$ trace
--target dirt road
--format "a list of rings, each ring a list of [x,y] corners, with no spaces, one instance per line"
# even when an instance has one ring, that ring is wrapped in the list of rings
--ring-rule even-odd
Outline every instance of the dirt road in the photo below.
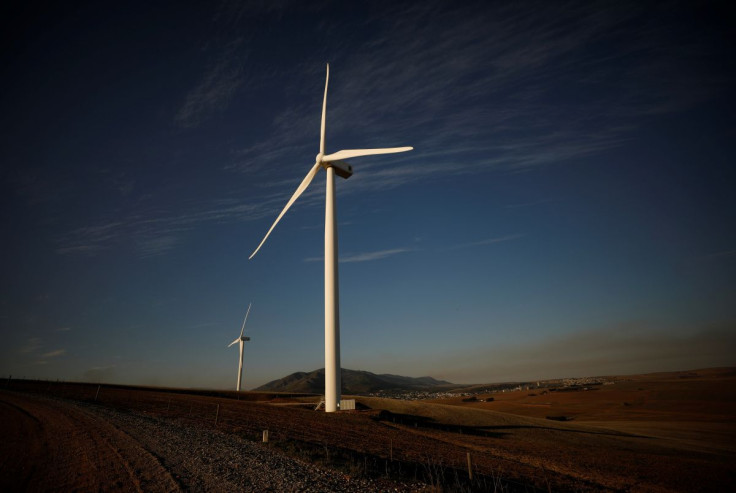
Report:
[[[196,491],[380,491],[389,487],[395,491],[414,489],[418,486],[378,484],[369,479],[355,479],[302,462],[256,443],[243,440],[233,435],[196,427],[182,427],[162,419],[81,403],[76,403],[34,395],[1,391],[0,396],[0,479],[0,491],[131,491],[164,492],[187,490]]]
[[[77,406],[63,401],[9,393],[0,393],[0,435],[4,436],[0,444],[0,491],[116,491],[136,491],[166,492],[179,490],[177,483],[154,455],[149,452],[137,441],[123,431],[92,413]]]

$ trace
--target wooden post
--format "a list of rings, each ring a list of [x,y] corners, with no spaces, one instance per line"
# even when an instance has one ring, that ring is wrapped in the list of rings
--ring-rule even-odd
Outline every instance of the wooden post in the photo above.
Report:
[[[95,399],[93,400],[97,401],[100,390],[101,385],[98,385],[98,388],[96,392]]]
[[[470,452],[467,452],[467,458],[468,472],[469,478],[472,482],[473,477],[472,466],[471,456]]]
[[[168,415],[170,407],[171,399],[169,398],[168,400],[166,414]]]
[[[217,404],[217,408],[215,422],[215,426],[217,426],[218,419],[219,415],[219,410],[220,406],[221,405]]]
[[[269,430],[265,429],[267,430],[263,430],[263,434],[262,439],[263,443],[268,443],[269,441]]]

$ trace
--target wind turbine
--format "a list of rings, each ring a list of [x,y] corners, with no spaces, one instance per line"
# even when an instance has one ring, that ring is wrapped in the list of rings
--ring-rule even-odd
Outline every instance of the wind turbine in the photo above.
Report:
[[[325,286],[325,412],[334,412],[338,409],[341,397],[339,323],[338,265],[337,261],[338,239],[335,217],[336,211],[334,174],[346,179],[352,175],[352,167],[341,159],[373,155],[411,151],[413,147],[341,150],[331,154],[325,154],[325,134],[326,104],[329,75],[329,64],[328,64],[322,109],[319,152],[315,163],[288,202],[249,259],[254,257],[266,240],[276,225],[291,206],[310,184],[320,168],[324,168],[326,172],[325,241],[324,267]]]
[[[240,336],[227,346],[230,347],[239,342],[239,349],[240,351],[237,384],[237,391],[239,392],[241,389],[242,372],[243,364],[243,360],[244,344],[246,341],[250,341],[250,338],[244,336],[244,330],[245,326],[252,303],[250,303],[246,313],[241,330]]]

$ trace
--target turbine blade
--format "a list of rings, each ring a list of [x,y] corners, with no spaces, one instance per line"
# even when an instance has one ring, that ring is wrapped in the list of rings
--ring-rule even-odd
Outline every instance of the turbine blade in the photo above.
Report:
[[[237,339],[236,339],[227,346],[228,347],[230,347],[235,344],[239,342],[240,340],[240,338],[239,338]]]
[[[323,102],[322,111],[321,123],[320,140],[320,153],[324,155],[325,149],[325,137],[326,115],[326,105],[327,93],[329,77],[329,62],[327,65],[327,71],[325,87]]]
[[[250,254],[249,260],[253,258],[267,239],[276,225],[295,201],[304,191],[309,185],[320,168],[321,164],[318,160],[305,177],[299,186],[266,234],[262,241],[251,255]]]
[[[397,153],[413,150],[413,147],[409,146],[409,147],[386,148],[374,149],[363,149],[341,150],[331,154],[325,155],[322,159],[323,162],[328,162],[351,158],[371,155]]]
[[[245,316],[241,330],[241,332],[240,337],[242,338],[243,337],[244,329],[252,303],[249,303],[249,306]]]

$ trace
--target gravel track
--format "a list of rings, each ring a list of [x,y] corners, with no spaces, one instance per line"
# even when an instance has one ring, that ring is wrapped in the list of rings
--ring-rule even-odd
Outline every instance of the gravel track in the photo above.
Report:
[[[263,444],[242,439],[237,436],[198,426],[184,425],[176,421],[116,410],[88,403],[75,403],[63,400],[12,392],[0,392],[0,429],[5,443],[0,448],[0,486],[3,491],[148,491],[157,492],[184,491],[242,491],[246,492],[281,491],[319,492],[392,491],[417,491],[423,489],[421,484],[405,484],[348,477],[338,472],[324,469],[288,456]]]

